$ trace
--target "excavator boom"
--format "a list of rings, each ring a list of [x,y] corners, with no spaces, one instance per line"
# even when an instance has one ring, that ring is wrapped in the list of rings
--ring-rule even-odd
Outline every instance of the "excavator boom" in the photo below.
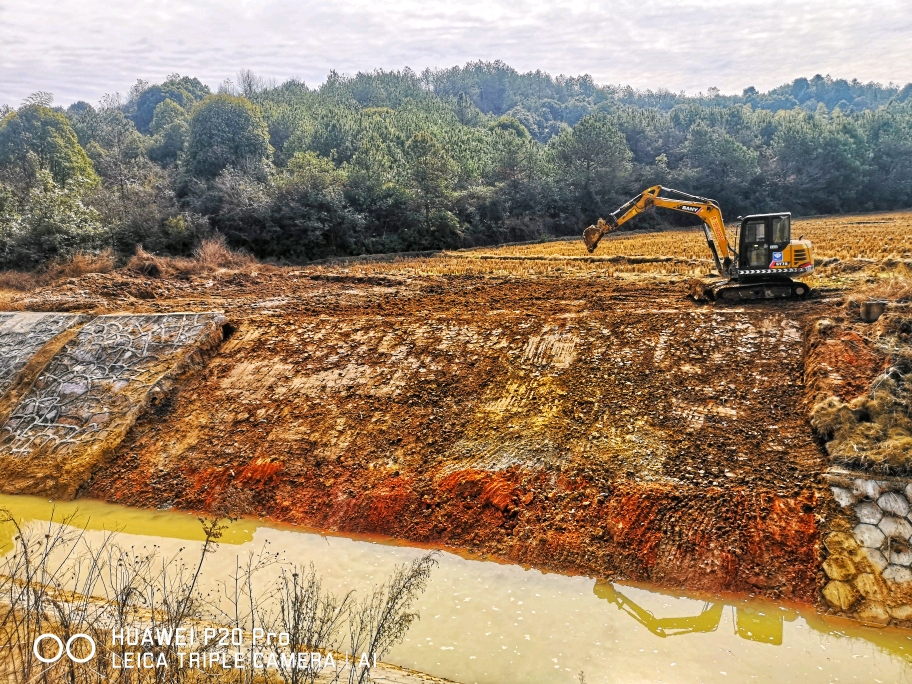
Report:
[[[607,221],[600,219],[596,226],[590,226],[584,233],[584,239],[589,253],[593,252],[603,236],[618,229],[629,220],[653,207],[665,208],[696,216],[703,221],[708,243],[720,274],[726,275],[735,253],[726,234],[721,210],[715,201],[657,185],[649,188],[623,205],[609,216]],[[660,195],[663,191],[677,197],[667,197]]]

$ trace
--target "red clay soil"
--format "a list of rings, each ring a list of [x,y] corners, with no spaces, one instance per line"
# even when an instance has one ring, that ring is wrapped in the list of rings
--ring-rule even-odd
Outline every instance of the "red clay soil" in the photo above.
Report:
[[[811,404],[834,395],[845,403],[869,392],[873,380],[884,371],[889,364],[889,358],[880,351],[872,347],[867,340],[846,324],[825,321],[811,327],[806,338],[806,397]]]
[[[223,309],[237,329],[200,375],[188,377],[173,396],[139,423],[81,494],[130,505],[257,515],[329,530],[390,535],[407,540],[458,547],[545,569],[643,581],[694,590],[748,592],[814,603],[819,565],[818,475],[826,466],[803,411],[803,327],[831,310],[825,302],[709,306],[689,302],[681,285],[624,282],[610,278],[358,278],[297,275],[284,272],[203,282],[139,281],[122,273],[92,276],[22,299],[21,307],[158,311]]]

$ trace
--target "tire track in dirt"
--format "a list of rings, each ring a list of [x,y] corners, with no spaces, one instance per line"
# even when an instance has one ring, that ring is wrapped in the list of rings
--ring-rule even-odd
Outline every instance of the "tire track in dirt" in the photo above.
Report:
[[[676,285],[624,284],[608,279],[501,279],[468,277],[330,281],[268,275],[220,280],[198,301],[179,286],[143,306],[157,311],[223,303],[237,331],[197,378],[189,380],[159,412],[140,421],[82,494],[130,504],[249,514],[339,531],[386,534],[413,541],[455,546],[547,569],[640,580],[695,589],[755,592],[813,603],[818,574],[817,477],[825,466],[801,408],[803,322],[827,308],[819,302],[715,308],[690,303]]]

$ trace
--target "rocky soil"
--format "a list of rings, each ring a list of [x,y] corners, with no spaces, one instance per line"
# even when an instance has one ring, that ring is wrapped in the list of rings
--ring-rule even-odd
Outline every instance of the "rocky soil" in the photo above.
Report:
[[[684,283],[644,278],[633,282],[609,277],[539,277],[350,275],[340,268],[336,272],[276,269],[186,280],[144,278],[124,271],[90,275],[20,296],[11,305],[16,309],[91,312],[223,311],[235,329],[202,372],[190,373],[138,423],[80,494],[132,505],[263,516],[318,528],[383,535],[461,549],[552,570],[645,581],[694,590],[748,592],[812,603],[818,588],[823,452],[814,439],[803,404],[803,341],[805,326],[835,309],[827,300],[735,306],[698,304],[687,299]]]

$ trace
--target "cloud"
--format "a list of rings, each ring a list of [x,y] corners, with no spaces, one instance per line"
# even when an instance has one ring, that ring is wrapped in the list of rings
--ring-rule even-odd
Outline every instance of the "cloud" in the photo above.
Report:
[[[697,92],[713,86],[735,93],[752,84],[763,91],[799,76],[820,73],[863,80],[904,83],[912,79],[912,51],[907,48],[912,29],[912,3],[902,1],[816,0],[674,0],[595,2],[576,0],[541,3],[494,0],[461,2],[337,0],[214,1],[138,0],[126,4],[97,0],[34,0],[0,6],[0,103],[16,104],[36,89],[54,92],[60,104],[82,99],[94,101],[106,92],[125,91],[137,77],[159,82],[172,72],[193,75],[214,86],[245,67],[280,81],[296,76],[315,86],[332,69],[345,73],[377,69],[447,67],[473,60],[502,60],[522,71],[540,69],[556,74],[590,73],[597,82]]]

